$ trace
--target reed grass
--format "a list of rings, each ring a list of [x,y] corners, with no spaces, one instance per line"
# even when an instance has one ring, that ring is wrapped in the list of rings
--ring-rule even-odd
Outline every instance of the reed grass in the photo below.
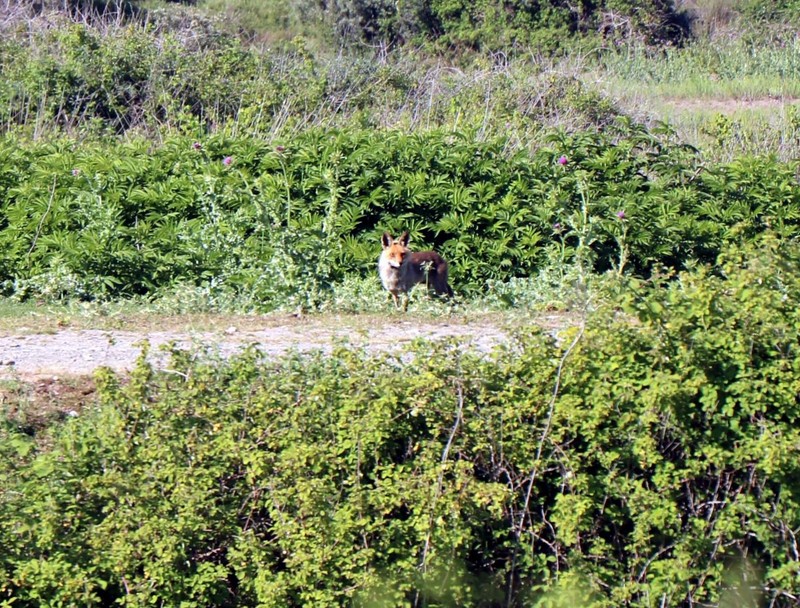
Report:
[[[705,98],[752,97],[772,96],[791,97],[800,95],[800,41],[794,38],[782,41],[768,39],[754,40],[744,37],[700,41],[682,48],[654,49],[635,44],[598,55],[596,65],[599,75],[613,87],[621,91],[642,90],[659,97]]]

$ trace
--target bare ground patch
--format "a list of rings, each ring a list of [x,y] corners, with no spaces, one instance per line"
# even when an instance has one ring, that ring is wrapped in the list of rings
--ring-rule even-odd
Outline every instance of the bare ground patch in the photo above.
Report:
[[[167,357],[162,347],[173,345],[185,349],[205,349],[227,357],[253,344],[269,356],[279,356],[290,351],[329,351],[337,345],[349,344],[377,351],[395,349],[418,339],[433,340],[456,338],[479,350],[488,351],[508,338],[510,325],[500,317],[450,318],[421,320],[408,316],[388,317],[362,316],[322,317],[239,317],[216,319],[214,323],[208,322],[205,329],[197,326],[195,319],[190,327],[168,326],[165,330],[156,325],[139,327],[134,330],[114,329],[62,329],[37,334],[32,327],[22,327],[15,331],[6,330],[0,334],[0,378],[12,377],[30,379],[59,375],[78,376],[90,374],[101,365],[121,372],[133,367],[145,341],[151,345],[151,358],[156,367],[163,365]],[[549,330],[557,330],[574,322],[569,315],[554,313],[534,317],[531,321]]]
[[[784,107],[800,102],[800,99],[791,97],[769,96],[764,97],[744,98],[668,98],[661,100],[665,105],[675,110],[690,112],[715,112],[723,114],[731,114],[742,111],[752,111],[779,110]]]
[[[554,333],[578,322],[574,316],[562,313],[548,313],[521,321],[510,321],[499,315],[421,319],[408,315],[375,316],[359,315],[295,317],[290,315],[277,316],[191,317],[160,319],[152,317],[130,320],[131,329],[97,329],[84,326],[59,328],[45,321],[39,325],[24,324],[16,328],[6,327],[0,332],[0,403],[9,417],[33,428],[44,426],[50,421],[77,413],[94,399],[95,388],[92,373],[100,367],[108,367],[123,374],[134,366],[145,341],[150,344],[149,361],[158,369],[168,365],[168,346],[211,352],[227,358],[252,345],[270,356],[278,357],[288,352],[331,351],[334,347],[348,344],[375,352],[403,349],[415,340],[438,340],[455,338],[471,348],[486,352],[508,339],[515,327],[532,323]]]

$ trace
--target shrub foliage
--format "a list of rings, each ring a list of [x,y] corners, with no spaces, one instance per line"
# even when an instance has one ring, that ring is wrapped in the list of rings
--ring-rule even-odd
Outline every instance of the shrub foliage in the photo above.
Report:
[[[36,145],[6,137],[0,159],[0,274],[6,293],[17,297],[98,298],[157,293],[182,282],[254,294],[266,309],[288,303],[315,307],[332,285],[348,276],[373,274],[382,231],[411,230],[414,248],[436,247],[451,262],[454,281],[461,292],[481,291],[487,282],[529,276],[546,264],[579,262],[587,270],[608,270],[645,276],[662,266],[679,270],[694,261],[712,262],[726,243],[746,243],[767,229],[787,238],[797,232],[800,194],[792,166],[767,158],[743,158],[727,164],[704,165],[693,151],[628,123],[616,123],[601,133],[553,134],[546,145],[531,152],[509,152],[504,138],[481,143],[469,134],[433,132],[424,135],[372,130],[310,130],[280,145],[253,138],[218,136],[196,139],[175,135],[157,146],[141,139],[110,147],[73,146],[69,140]]]
[[[666,289],[631,291],[628,309],[637,319],[614,320],[604,313],[565,333],[558,343],[534,330],[488,357],[453,344],[421,345],[381,357],[342,347],[330,356],[297,356],[269,362],[253,349],[225,363],[176,350],[168,373],[156,373],[143,359],[125,384],[107,372],[99,374],[99,404],[40,437],[25,436],[7,419],[0,440],[6,466],[0,473],[0,601],[15,598],[14,606],[66,605],[303,606],[369,605],[472,606],[572,605],[621,606],[747,604],[760,598],[775,606],[793,606],[800,563],[792,538],[800,517],[798,406],[798,250],[770,244],[751,256],[731,255],[721,261],[726,279],[701,271],[684,273]]]

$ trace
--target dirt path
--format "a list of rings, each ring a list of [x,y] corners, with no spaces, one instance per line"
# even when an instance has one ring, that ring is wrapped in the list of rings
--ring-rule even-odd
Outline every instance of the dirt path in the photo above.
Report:
[[[37,333],[29,328],[18,331],[7,331],[0,335],[0,378],[38,379],[43,377],[88,375],[102,365],[119,371],[130,370],[140,353],[142,341],[148,340],[151,346],[151,359],[157,367],[165,365],[167,357],[159,347],[172,343],[182,348],[208,348],[227,357],[253,344],[269,355],[277,356],[288,351],[330,350],[337,345],[347,343],[378,351],[391,349],[418,339],[436,340],[451,337],[459,338],[479,350],[487,351],[508,338],[508,330],[495,320],[451,320],[421,321],[410,318],[379,320],[370,318],[357,323],[350,319],[345,323],[329,318],[309,318],[283,323],[265,321],[262,328],[253,320],[209,331],[178,329],[161,330],[141,329],[135,331],[91,329],[64,329],[49,333]],[[563,315],[544,315],[536,322],[554,332],[570,323]]]

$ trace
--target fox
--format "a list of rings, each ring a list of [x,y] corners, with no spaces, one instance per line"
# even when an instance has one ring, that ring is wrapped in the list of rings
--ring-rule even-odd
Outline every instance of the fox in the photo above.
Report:
[[[409,232],[405,231],[396,239],[388,232],[384,232],[381,239],[383,248],[378,263],[378,269],[383,287],[390,293],[397,309],[401,309],[400,294],[404,294],[403,312],[407,310],[410,290],[418,284],[423,282],[439,296],[453,297],[453,291],[448,282],[448,263],[440,254],[434,251],[413,252],[408,248]]]

